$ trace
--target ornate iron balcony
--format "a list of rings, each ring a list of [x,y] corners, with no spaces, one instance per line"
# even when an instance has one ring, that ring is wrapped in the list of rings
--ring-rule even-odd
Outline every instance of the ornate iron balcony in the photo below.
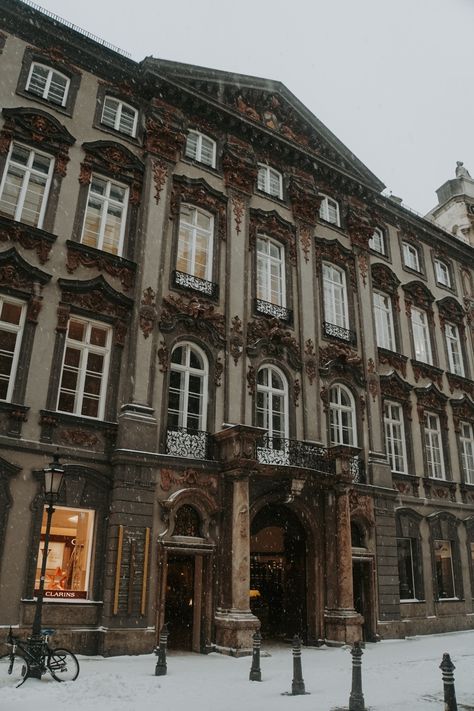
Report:
[[[183,288],[202,293],[214,299],[218,297],[219,289],[218,284],[206,280],[180,271],[174,270],[173,275],[174,285]]]
[[[320,446],[295,440],[267,436],[262,438],[257,445],[257,458],[260,463],[277,466],[293,466],[311,469],[326,473],[333,474],[335,471],[335,465],[334,461],[328,458],[328,450]]]
[[[178,427],[168,427],[166,437],[166,453],[173,456],[200,459],[211,459],[211,446],[210,436],[208,432]]]
[[[366,483],[366,478],[365,461],[358,456],[354,457],[350,460],[350,469],[352,476],[352,481],[355,483]]]
[[[324,335],[332,337],[350,344],[355,345],[356,343],[356,335],[355,331],[324,321],[323,324]]]
[[[288,323],[292,323],[293,311],[285,307],[265,301],[261,299],[257,298],[255,301],[255,307],[257,312],[265,314],[279,319]]]

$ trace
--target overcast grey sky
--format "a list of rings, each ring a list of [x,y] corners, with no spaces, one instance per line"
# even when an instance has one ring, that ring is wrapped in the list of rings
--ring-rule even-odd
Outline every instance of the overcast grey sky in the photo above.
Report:
[[[387,185],[388,190],[402,197],[407,205],[425,214],[436,203],[435,189],[454,174],[456,160],[462,160],[474,177],[474,0],[271,0],[128,0],[40,0],[39,5],[131,53],[137,62],[147,55],[280,80]]]

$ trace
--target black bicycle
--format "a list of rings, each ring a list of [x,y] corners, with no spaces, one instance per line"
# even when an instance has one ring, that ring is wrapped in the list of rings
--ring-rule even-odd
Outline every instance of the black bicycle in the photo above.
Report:
[[[24,683],[29,676],[37,677],[37,670],[42,677],[48,671],[57,682],[74,681],[79,675],[79,663],[74,653],[65,648],[50,648],[48,641],[50,636],[55,632],[51,629],[43,629],[40,642],[33,646],[27,641],[14,636],[11,627],[7,638],[7,645],[12,648],[8,653],[0,656],[0,688],[4,686],[19,686]]]

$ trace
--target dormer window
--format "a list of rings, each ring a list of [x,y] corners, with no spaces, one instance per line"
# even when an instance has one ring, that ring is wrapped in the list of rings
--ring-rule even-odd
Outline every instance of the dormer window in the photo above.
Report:
[[[452,288],[451,278],[449,266],[443,260],[435,259],[435,267],[436,279],[439,284],[447,287]]]
[[[216,162],[216,142],[207,136],[195,130],[190,130],[188,133],[185,150],[185,155],[190,158],[213,168],[215,168]]]
[[[70,82],[69,78],[48,66],[36,62],[32,62],[26,85],[26,90],[42,98],[51,103],[56,104],[61,106],[65,106]]]
[[[337,201],[329,197],[330,196],[323,195],[320,207],[319,214],[320,219],[340,227],[340,216],[339,205]]]
[[[104,100],[101,123],[121,133],[134,137],[136,133],[138,113],[136,109],[129,105],[119,100],[107,95]]]
[[[385,236],[383,232],[380,228],[376,228],[372,236],[369,241],[369,248],[374,251],[385,256],[386,254]]]
[[[257,186],[259,190],[279,199],[282,199],[283,195],[283,182],[281,173],[267,165],[259,164]]]

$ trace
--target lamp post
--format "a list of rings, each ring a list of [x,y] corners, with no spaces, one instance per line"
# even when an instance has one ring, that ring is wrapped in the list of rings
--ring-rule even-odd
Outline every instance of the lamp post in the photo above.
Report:
[[[42,609],[44,594],[44,589],[52,516],[55,510],[53,505],[57,502],[64,477],[64,469],[59,460],[59,456],[56,452],[53,457],[53,461],[43,470],[44,477],[43,486],[43,491],[44,501],[48,504],[46,525],[41,570],[36,602],[35,613],[32,628],[32,633],[28,640],[31,653],[36,657],[40,655],[34,652],[40,652],[43,640],[41,632],[42,624]],[[37,678],[41,678],[41,669],[39,665],[36,667],[33,665],[30,671],[30,676]]]

